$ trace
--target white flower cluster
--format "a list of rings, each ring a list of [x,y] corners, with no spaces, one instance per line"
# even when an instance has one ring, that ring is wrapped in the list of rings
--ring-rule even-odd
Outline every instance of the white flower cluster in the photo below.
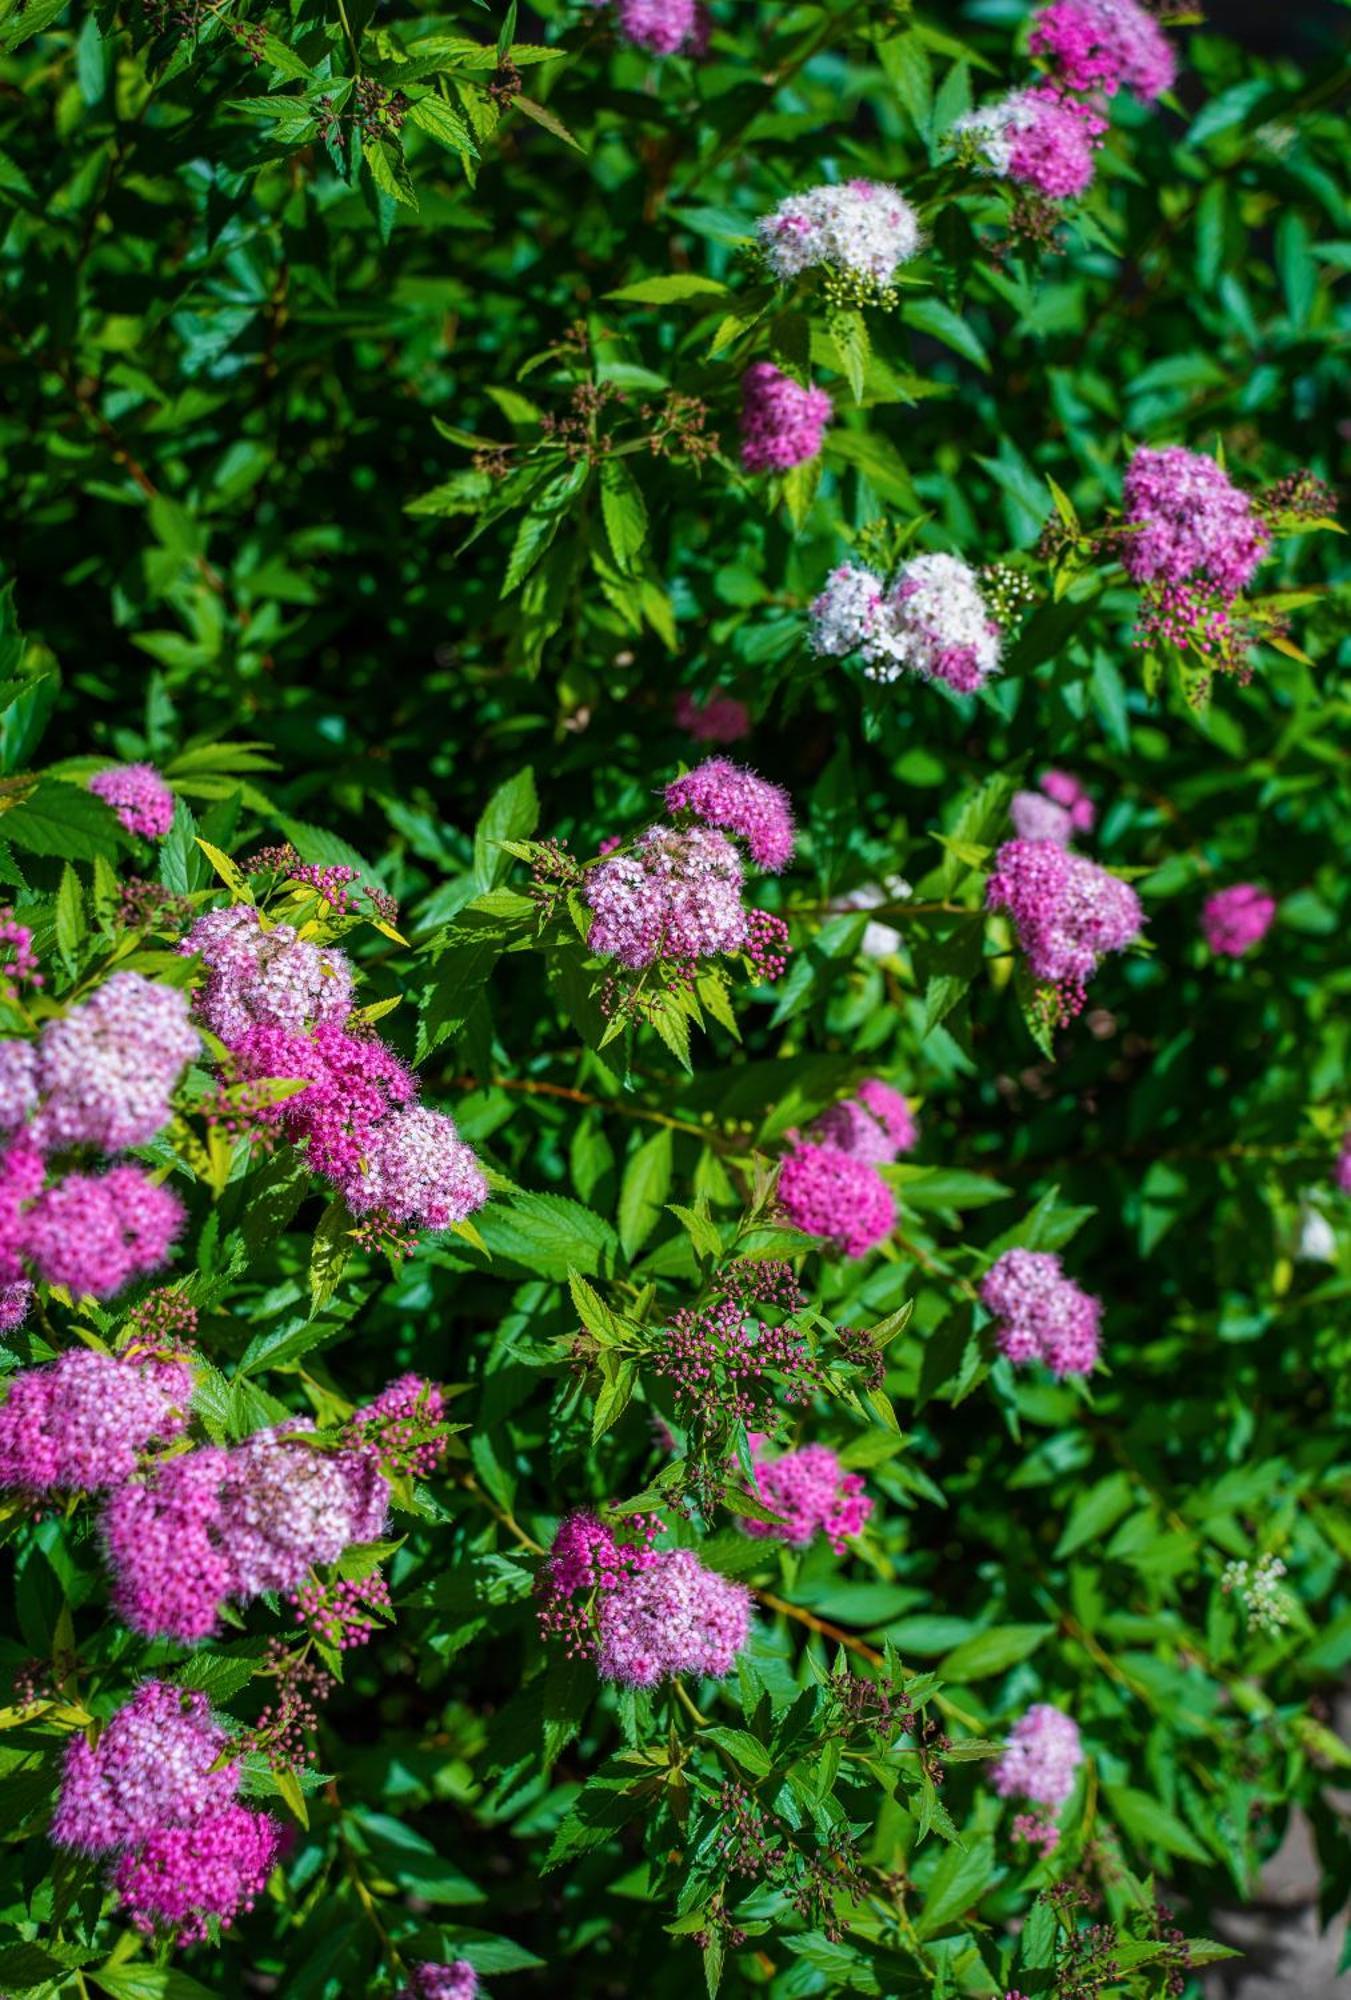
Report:
[[[951,127],[951,136],[969,137],[978,151],[980,169],[1001,178],[1009,174],[1012,162],[1015,134],[1031,126],[1036,116],[1035,104],[1024,93],[1014,92],[1004,98],[962,114]]]
[[[841,185],[824,184],[788,197],[758,223],[758,231],[770,269],[780,279],[790,279],[811,268],[826,266],[847,271],[886,287],[898,266],[912,258],[920,247],[921,233],[916,211],[894,186],[857,178]]]
[[[1246,1559],[1232,1560],[1226,1564],[1221,1581],[1221,1590],[1227,1595],[1237,1592],[1244,1600],[1248,1630],[1274,1634],[1292,1623],[1292,1609],[1289,1595],[1281,1586],[1279,1581],[1287,1573],[1284,1561],[1266,1552],[1253,1563]]]
[[[875,573],[856,565],[843,565],[831,574],[824,591],[811,606],[809,643],[816,654],[835,657],[857,652],[870,678],[890,683],[905,670],[943,681],[959,692],[972,692],[999,668],[1000,632],[983,599],[974,573],[960,557],[925,553],[903,565],[889,589]]]

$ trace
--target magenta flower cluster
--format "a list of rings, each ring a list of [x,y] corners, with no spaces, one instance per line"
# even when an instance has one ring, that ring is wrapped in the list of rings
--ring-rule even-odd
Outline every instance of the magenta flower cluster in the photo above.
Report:
[[[226,1602],[243,1603],[268,1591],[296,1592],[315,1564],[335,1562],[351,1543],[379,1540],[386,1521],[390,1490],[371,1448],[328,1450],[315,1438],[312,1420],[297,1417],[258,1433],[236,1447],[204,1447],[161,1461],[113,1492],[102,1511],[102,1535],[114,1579],[113,1602],[133,1630],[191,1643],[216,1631]]]
[[[1202,929],[1208,949],[1217,956],[1243,957],[1264,939],[1274,920],[1277,906],[1275,899],[1256,884],[1244,883],[1231,886],[1207,898],[1202,911]]]
[[[880,1078],[869,1078],[859,1085],[854,1095],[827,1108],[812,1124],[810,1136],[815,1141],[872,1165],[887,1164],[913,1149],[919,1140],[918,1126],[904,1096]]]
[[[1047,1703],[1033,1704],[1014,1725],[1001,1758],[992,1769],[992,1782],[1000,1798],[1022,1798],[1041,1806],[1056,1808],[1063,1804],[1073,1790],[1076,1773],[1084,1758],[1079,1728],[1072,1718]]]
[[[281,1831],[271,1816],[238,1805],[239,1767],[235,1762],[218,1763],[229,1742],[225,1729],[212,1718],[205,1695],[150,1681],[117,1712],[93,1745],[83,1736],[73,1737],[66,1748],[60,1794],[49,1832],[54,1844],[89,1856],[116,1856],[112,1885],[136,1926],[145,1932],[168,1931],[183,1945],[205,1938],[210,1920],[227,1925],[262,1892],[281,1845]]]
[[[227,1045],[240,1080],[300,1080],[307,1087],[259,1113],[305,1149],[308,1165],[336,1188],[355,1217],[373,1216],[393,1227],[440,1230],[463,1220],[487,1201],[488,1185],[476,1158],[448,1116],[420,1104],[413,1074],[374,1033],[351,1033],[345,1025],[352,1002],[352,973],[345,955],[337,949],[322,950],[282,923],[268,928],[252,906],[238,904],[198,918],[181,949],[201,955],[208,975],[197,1004],[206,1023]]]
[[[100,1492],[125,1483],[134,1475],[139,1454],[153,1443],[166,1443],[185,1430],[193,1385],[192,1369],[186,1357],[129,1352],[121,1355],[72,1348],[47,1365],[21,1371],[10,1382],[8,1398],[0,1410],[0,1486],[38,1493],[53,1491]]]
[[[755,863],[766,872],[779,873],[793,860],[795,831],[791,802],[786,790],[725,758],[714,757],[667,785],[664,795],[666,807],[673,815],[686,812],[705,825],[742,839]]]
[[[621,35],[635,46],[659,57],[679,53],[702,54],[707,45],[708,27],[706,12],[697,0],[616,0],[615,17]]]
[[[1050,840],[1063,847],[1071,845],[1075,835],[1091,831],[1096,821],[1096,810],[1092,800],[1077,779],[1070,774],[1053,769],[1041,773],[1037,790],[1021,790],[1014,795],[1010,805],[1010,816],[1017,836],[1026,841]]]
[[[12,906],[0,906],[0,999],[15,1000],[21,986],[28,985],[39,989],[45,984],[34,947],[32,929],[18,919]]]
[[[540,1624],[547,1635],[563,1638],[569,1652],[594,1658],[600,1676],[624,1685],[646,1688],[687,1672],[719,1678],[728,1674],[749,1636],[750,1600],[747,1590],[707,1569],[689,1549],[657,1549],[653,1544],[663,1524],[652,1516],[629,1516],[613,1531],[592,1514],[571,1514],[561,1524],[551,1553],[538,1578]]]
[[[1090,1372],[1099,1356],[1101,1303],[1065,1277],[1059,1256],[1017,1248],[1005,1252],[987,1272],[980,1286],[981,1301],[1000,1323],[997,1337],[1000,1351],[1017,1365],[1039,1359],[1058,1377]]]
[[[1068,90],[1112,96],[1123,87],[1146,101],[1152,101],[1172,86],[1176,77],[1176,54],[1158,22],[1138,0],[1051,0],[1036,15],[1029,39],[1030,52],[1048,59],[1059,82]]]
[[[1137,894],[1126,882],[1050,839],[1014,839],[999,848],[987,886],[987,907],[1007,910],[1034,978],[1056,989],[1062,1021],[1081,1010],[1087,984],[1106,953],[1123,951],[1140,936],[1144,918]]]
[[[412,1967],[410,1982],[397,1993],[396,2000],[476,2000],[479,1990],[477,1975],[467,1960],[456,1960],[448,1964],[422,1962]]]
[[[1178,447],[1139,448],[1133,456],[1123,482],[1123,565],[1143,593],[1140,629],[1142,639],[1160,638],[1225,659],[1234,646],[1233,605],[1270,549],[1270,531],[1255,510],[1250,496],[1234,485],[1221,465],[1210,457]]]
[[[888,1237],[896,1225],[895,1196],[872,1163],[835,1145],[808,1140],[799,1143],[780,1163],[777,1200],[791,1226],[826,1240],[834,1254],[857,1259]]]
[[[87,788],[110,806],[125,829],[148,840],[162,838],[171,828],[175,809],[174,795],[156,768],[148,763],[109,766],[89,779]]]
[[[743,464],[751,472],[782,472],[820,456],[825,428],[834,413],[831,398],[822,389],[802,385],[768,361],[749,366],[742,378],[742,404],[740,420]]]
[[[769,1460],[761,1455],[766,1439],[752,1435],[756,1494],[780,1519],[778,1524],[746,1518],[739,1524],[749,1536],[778,1538],[795,1548],[805,1548],[821,1533],[838,1556],[845,1552],[845,1538],[859,1533],[874,1509],[861,1475],[844,1471],[835,1452],[822,1444],[811,1444]]]
[[[675,698],[674,715],[677,725],[698,742],[728,745],[743,739],[751,732],[750,713],[745,703],[736,698],[714,691],[700,703],[688,690],[681,690]]]

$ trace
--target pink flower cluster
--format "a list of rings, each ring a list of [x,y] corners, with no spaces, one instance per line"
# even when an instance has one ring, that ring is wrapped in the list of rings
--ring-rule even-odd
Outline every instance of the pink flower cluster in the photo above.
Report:
[[[1015,794],[1010,806],[1010,816],[1018,838],[1029,841],[1050,840],[1068,848],[1076,834],[1092,831],[1096,818],[1096,809],[1089,795],[1073,775],[1049,768],[1040,775],[1038,791],[1022,790]]]
[[[161,838],[170,830],[175,812],[174,795],[154,766],[148,763],[109,766],[90,778],[88,788],[110,806],[126,830],[149,839]]]
[[[1172,86],[1176,76],[1176,54],[1156,19],[1136,0],[1051,0],[1036,15],[1029,39],[1029,50],[1050,60],[1063,87],[1073,91],[1113,95],[1123,86],[1147,102],[1155,99]]]
[[[683,965],[746,949],[749,935],[746,911],[743,904],[744,869],[735,847],[723,833],[699,825],[681,831],[657,824],[639,835],[631,850],[610,855],[587,873],[583,894],[594,915],[587,941],[594,953],[615,958],[629,970],[640,970],[664,960]]]
[[[811,1139],[873,1165],[891,1163],[918,1143],[918,1127],[904,1096],[879,1078],[869,1078],[859,1085],[855,1095],[830,1106],[815,1120],[811,1128]]]
[[[1343,1136],[1334,1175],[1335,1184],[1339,1192],[1351,1195],[1351,1129]]]
[[[190,1024],[187,998],[175,988],[158,985],[135,971],[115,974],[64,1016],[46,1021],[36,1044],[18,1042],[0,1043],[0,1130],[10,1134],[32,1113],[28,1137],[44,1153],[85,1146],[113,1154],[144,1143],[156,1135],[172,1116],[172,1095],[184,1070],[200,1050],[199,1037]]]
[[[130,1352],[117,1355],[79,1348],[69,1350],[47,1365],[21,1371],[11,1379],[7,1401],[0,1408],[0,1485],[38,1494],[53,1490],[98,1492],[123,1484],[135,1473],[138,1454],[153,1442],[166,1442],[183,1432],[193,1388],[192,1369],[185,1357]]]
[[[66,1748],[61,1789],[49,1834],[55,1844],[90,1856],[117,1855],[112,1884],[138,1929],[170,1931],[181,1945],[204,1939],[211,1919],[226,1926],[262,1892],[281,1845],[281,1830],[270,1816],[238,1805],[239,1767],[228,1762],[213,1770],[229,1741],[225,1729],[212,1719],[205,1695],[150,1681],[116,1713],[94,1745],[83,1736],[73,1737]]]
[[[1130,886],[1094,863],[1047,839],[1014,839],[999,848],[987,886],[987,907],[1008,910],[1033,976],[1057,989],[1062,1022],[1082,1009],[1086,985],[1105,954],[1124,950],[1139,937],[1144,920],[1138,897]]]
[[[676,697],[674,711],[676,724],[696,741],[725,745],[741,740],[750,733],[751,725],[749,710],[740,699],[714,691],[699,703],[688,690],[681,690]]]
[[[963,114],[955,123],[953,132],[969,137],[977,148],[987,172],[1017,182],[1049,200],[1071,199],[1084,193],[1091,184],[1095,169],[1095,154],[1107,130],[1107,121],[1089,104],[1061,92],[1051,84],[1036,84],[1012,93],[990,105]]]
[[[303,1080],[307,1088],[266,1108],[259,1114],[305,1150],[309,1166],[337,1188],[354,1217],[372,1216],[393,1228],[443,1229],[463,1220],[485,1203],[489,1189],[477,1159],[448,1116],[420,1104],[414,1077],[388,1046],[372,1033],[353,1034],[344,1026],[351,1007],[353,974],[341,950],[322,951],[282,923],[265,930],[256,910],[243,904],[208,912],[195,924],[181,948],[200,954],[209,971],[198,1005],[208,1026],[227,1043],[240,1081]]]
[[[1001,1352],[1016,1364],[1039,1358],[1057,1377],[1090,1372],[1099,1356],[1101,1303],[1065,1277],[1059,1256],[1017,1248],[1005,1252],[986,1273],[980,1288],[981,1301],[999,1322],[998,1342]]]
[[[1207,899],[1202,910],[1202,927],[1207,947],[1214,955],[1241,958],[1262,941],[1274,920],[1277,906],[1275,899],[1257,885],[1243,882],[1221,890]]]
[[[373,1452],[382,1472],[411,1477],[428,1477],[444,1458],[448,1439],[434,1433],[445,1417],[446,1404],[440,1387],[410,1372],[389,1383],[372,1402],[358,1412],[352,1427],[355,1440]]]
[[[756,362],[742,376],[742,461],[749,472],[781,472],[819,456],[825,428],[834,412],[831,398],[820,388],[804,386],[769,362]]]
[[[105,1504],[100,1525],[114,1580],[113,1601],[120,1615],[138,1632],[192,1642],[216,1631],[225,1602],[245,1602],[267,1591],[296,1592],[315,1564],[335,1562],[351,1543],[379,1540],[387,1517],[390,1490],[371,1447],[325,1450],[308,1418],[290,1418],[232,1448],[207,1446],[162,1461],[115,1491]]]
[[[33,934],[30,927],[17,919],[12,906],[0,906],[0,998],[11,1000],[16,998],[21,984],[41,988],[44,982],[33,946]]]
[[[569,1653],[594,1658],[601,1677],[626,1685],[648,1687],[683,1673],[725,1677],[749,1637],[750,1600],[748,1591],[705,1568],[688,1549],[660,1550],[652,1546],[663,1524],[653,1516],[628,1516],[613,1531],[593,1515],[582,1512],[565,1517],[538,1580],[540,1629],[565,1641]]]
[[[1045,1807],[1060,1807],[1072,1793],[1076,1773],[1084,1757],[1079,1729],[1073,1719],[1049,1704],[1034,1703],[1014,1725],[1003,1755],[993,1767],[991,1779],[1000,1798],[1023,1798]]]
[[[796,1548],[806,1548],[818,1533],[824,1534],[835,1554],[844,1554],[846,1537],[858,1534],[874,1509],[861,1475],[844,1471],[837,1456],[827,1445],[810,1444],[771,1460],[762,1458],[763,1437],[752,1436],[757,1496],[782,1518],[778,1524],[745,1518],[739,1525],[750,1536],[777,1538]]]
[[[467,1960],[457,1960],[447,1964],[421,1963],[413,1966],[409,1984],[399,1990],[394,2000],[476,2000],[479,1990],[477,1975]]]
[[[1234,485],[1223,468],[1213,458],[1178,447],[1139,448],[1133,456],[1123,483],[1124,514],[1123,565],[1144,594],[1140,630],[1143,638],[1160,637],[1182,647],[1193,644],[1202,654],[1218,653],[1223,659],[1234,646],[1233,605],[1270,549],[1270,532],[1247,494]]]
[[[657,56],[665,56],[680,52],[701,55],[707,46],[708,34],[707,14],[697,0],[616,0],[616,22],[623,37],[637,47]]]
[[[672,814],[687,812],[707,826],[743,840],[757,866],[768,872],[780,873],[794,857],[795,831],[791,802],[786,790],[725,758],[713,757],[666,786],[664,796],[666,807]]]
[[[137,1167],[122,1164],[100,1175],[70,1173],[48,1187],[43,1157],[24,1137],[0,1154],[0,1286],[6,1287],[6,1306],[10,1325],[20,1324],[30,1294],[24,1264],[44,1283],[66,1286],[74,1296],[111,1297],[136,1275],[158,1268],[167,1258],[181,1230],[185,1213],[176,1197]]]
[[[857,1259],[888,1237],[896,1225],[895,1197],[872,1163],[836,1146],[808,1140],[798,1144],[781,1162],[778,1186],[778,1201],[790,1225],[827,1241],[833,1253]]]

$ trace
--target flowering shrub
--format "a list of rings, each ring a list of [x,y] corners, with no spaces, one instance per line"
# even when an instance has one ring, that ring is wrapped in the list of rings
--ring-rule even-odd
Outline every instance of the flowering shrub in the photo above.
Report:
[[[1,1991],[34,2000],[750,1994],[1197,2000],[1263,1864],[1303,1812],[1331,1916],[1348,1879],[1335,1699],[1351,1659],[1344,1465],[1351,1176],[1344,981],[1346,803],[1334,720],[1346,702],[1334,450],[1347,387],[1333,285],[1346,260],[1337,48],[1312,4],[1243,27],[1154,0],[976,0],[946,8],[641,0],[424,10],[28,0],[0,11],[4,454],[14,491],[0,599],[0,1503],[14,1580],[0,1671]]]

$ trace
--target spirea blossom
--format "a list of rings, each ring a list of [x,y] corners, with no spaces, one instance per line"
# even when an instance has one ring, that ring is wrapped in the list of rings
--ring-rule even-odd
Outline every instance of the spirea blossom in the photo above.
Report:
[[[1042,1806],[1057,1807],[1063,1804],[1073,1790],[1075,1774],[1084,1757],[1080,1733],[1073,1719],[1049,1704],[1039,1703],[1032,1705],[1016,1723],[1008,1739],[1003,1755],[992,1768],[992,1781],[999,1796],[1022,1798]]]
[[[810,1133],[815,1140],[874,1165],[889,1163],[914,1147],[918,1139],[918,1128],[904,1096],[881,1079],[871,1078],[860,1084],[854,1096],[828,1107],[814,1122]]]
[[[164,1462],[112,1494],[103,1511],[102,1533],[114,1576],[114,1603],[128,1624],[140,1632],[192,1641],[215,1631],[226,1600],[245,1601],[267,1591],[295,1591],[314,1564],[334,1562],[351,1543],[379,1540],[387,1515],[389,1490],[372,1453],[361,1450],[327,1451],[307,1442],[314,1425],[309,1419],[291,1418],[229,1450],[210,1446]]]
[[[730,1672],[750,1633],[749,1591],[705,1568],[690,1550],[657,1551],[657,1561],[622,1578],[615,1588],[601,1594],[597,1609],[597,1668],[602,1677],[628,1686],[649,1687],[686,1672],[720,1679]]]
[[[120,1485],[134,1474],[138,1456],[153,1440],[166,1441],[183,1431],[193,1386],[192,1370],[184,1360],[130,1355],[120,1356],[79,1348],[66,1351],[48,1365],[22,1371],[11,1379],[8,1398],[0,1409],[0,1485],[39,1493],[54,1489],[94,1492]]]
[[[698,15],[697,0],[616,0],[616,22],[623,37],[636,46],[652,54],[663,56],[686,50],[697,51],[702,40]]]
[[[587,873],[582,894],[595,915],[587,938],[591,949],[637,971],[664,959],[684,964],[745,948],[748,937],[747,917],[742,903],[743,867],[735,848],[722,832],[701,826],[678,830],[659,824],[640,834],[631,851],[612,855]]]
[[[669,812],[688,812],[706,825],[743,840],[757,865],[768,872],[778,873],[793,859],[795,830],[790,798],[784,789],[725,758],[713,757],[666,786],[664,797]]]
[[[228,1742],[227,1731],[212,1718],[205,1694],[152,1681],[145,1684],[114,1715],[94,1745],[83,1734],[70,1737],[64,1753],[61,1789],[49,1832],[54,1843],[87,1855],[101,1855],[140,1840],[159,1827],[190,1824],[210,1817],[234,1801],[239,1785],[239,1766],[231,1763],[212,1769]]]
[[[205,1024],[231,1047],[254,1025],[301,1031],[328,1023],[341,1026],[351,1009],[352,975],[345,954],[333,948],[323,949],[302,938],[287,923],[265,927],[256,909],[243,903],[209,911],[198,918],[179,947],[183,953],[200,955],[207,969],[207,979],[197,998],[197,1008]]]
[[[1351,1194],[1351,1129],[1343,1137],[1334,1173],[1334,1181],[1339,1192]]]
[[[412,1967],[410,1982],[398,1992],[395,2000],[476,2000],[479,1990],[477,1975],[467,1960],[457,1960],[448,1964],[420,1963]]]
[[[742,376],[742,463],[751,472],[785,471],[820,455],[825,427],[833,414],[832,400],[822,389],[802,385],[769,362],[755,363]]]
[[[1123,950],[1139,936],[1144,920],[1137,894],[1126,882],[1050,840],[1015,839],[999,848],[987,887],[987,907],[1008,910],[1033,975],[1058,989],[1062,1020],[1081,1009],[1086,985],[1104,954]]]
[[[1063,808],[1069,815],[1073,831],[1081,833],[1091,831],[1096,821],[1096,808],[1092,799],[1079,780],[1071,774],[1055,768],[1049,768],[1042,773],[1038,782],[1042,793]]]
[[[587,1510],[576,1510],[562,1519],[549,1555],[536,1580],[538,1622],[543,1636],[562,1641],[568,1656],[594,1658],[597,1644],[589,1603],[599,1593],[611,1591],[658,1563],[659,1553],[652,1545],[664,1526],[657,1516],[631,1514],[612,1527]]]
[[[63,1017],[45,1022],[36,1051],[36,1082],[43,1101],[33,1126],[34,1143],[52,1152],[83,1144],[111,1154],[147,1142],[172,1116],[171,1096],[185,1068],[199,1051],[199,1037],[191,1025],[184,993],[129,971],[114,974]]]
[[[39,1194],[21,1221],[23,1251],[44,1283],[64,1285],[74,1297],[111,1298],[134,1276],[159,1268],[169,1257],[186,1219],[182,1204],[171,1190],[154,1182],[141,1168],[124,1164],[100,1175],[71,1173]]]
[[[1014,1364],[1040,1359],[1058,1377],[1089,1372],[1097,1361],[1100,1345],[1101,1302],[1066,1278],[1058,1255],[1015,1248],[1004,1253],[985,1275],[980,1288],[981,1301],[1000,1323],[997,1339],[1000,1349]]]
[[[351,1425],[356,1439],[368,1448],[382,1471],[418,1476],[430,1475],[445,1455],[447,1439],[428,1434],[446,1418],[445,1396],[438,1386],[411,1372],[391,1381],[372,1402],[355,1411]]]
[[[810,611],[809,641],[816,652],[834,657],[857,651],[870,678],[888,683],[907,670],[942,681],[961,694],[975,691],[999,668],[1000,631],[982,597],[974,572],[958,557],[941,553],[920,555],[903,565],[888,590],[873,572],[848,564],[834,571]]]
[[[1235,884],[1207,898],[1202,911],[1202,928],[1208,949],[1215,955],[1240,958],[1261,942],[1270,928],[1276,913],[1276,900],[1256,884]]]
[[[1014,181],[1053,201],[1082,195],[1092,182],[1095,168],[1094,155],[1107,129],[1107,122],[1092,106],[1043,84],[1014,92],[992,104],[965,113],[954,122],[953,133],[971,138],[988,173]]]
[[[920,225],[914,209],[894,186],[856,178],[841,185],[820,185],[788,197],[758,223],[758,234],[773,275],[786,281],[809,269],[826,265],[887,286],[897,268],[915,255],[920,246]]]
[[[344,1178],[341,1192],[355,1216],[377,1211],[395,1223],[430,1230],[446,1229],[482,1207],[488,1197],[488,1184],[474,1152],[461,1137],[449,1116],[420,1105],[401,1109],[375,1128],[361,1172]]]
[[[135,1926],[145,1934],[170,1931],[181,1946],[205,1940],[211,1919],[226,1927],[241,1913],[250,1910],[264,1887],[281,1849],[281,1829],[271,1815],[233,1803],[206,1819],[185,1826],[169,1826],[153,1831],[134,1849],[121,1856],[113,1872],[113,1886]]]
[[[700,702],[687,690],[681,690],[676,697],[674,709],[675,722],[696,741],[726,745],[741,740],[750,733],[751,725],[750,713],[745,703],[736,698],[715,691]]]
[[[1244,640],[1233,619],[1233,606],[1270,548],[1270,532],[1245,493],[1235,486],[1215,459],[1177,447],[1156,450],[1142,446],[1135,454],[1125,476],[1122,559],[1126,572],[1143,590],[1139,635],[1145,641],[1157,638],[1216,657],[1219,664],[1243,670]]]
[[[45,1179],[45,1165],[41,1155],[26,1138],[18,1138],[0,1154],[0,1283],[17,1286],[25,1277],[23,1258],[27,1250],[27,1207],[41,1192]]]
[[[749,1429],[768,1429],[777,1423],[779,1402],[806,1403],[820,1384],[820,1368],[802,1331],[790,1319],[807,1304],[790,1266],[774,1259],[743,1259],[720,1271],[709,1298],[699,1305],[675,1310],[651,1359],[655,1372],[670,1382],[681,1418],[695,1431],[713,1431],[727,1422],[741,1421]],[[766,1317],[768,1311],[789,1316],[781,1323]]]
[[[748,1535],[781,1539],[793,1547],[804,1548],[821,1532],[837,1555],[844,1553],[846,1537],[859,1533],[874,1508],[861,1475],[844,1471],[836,1454],[825,1445],[811,1444],[767,1461],[759,1456],[764,1439],[753,1439],[756,1493],[766,1506],[782,1518],[777,1524],[748,1518],[739,1524]]]
[[[89,778],[89,790],[109,804],[124,828],[133,833],[151,839],[162,838],[171,828],[175,807],[174,795],[154,766],[148,763],[111,766]]]
[[[1010,803],[1010,816],[1016,833],[1023,841],[1050,840],[1063,847],[1069,846],[1078,832],[1091,830],[1096,816],[1093,804],[1076,780],[1067,774],[1052,770],[1042,774],[1038,791],[1019,790]]]
[[[232,1047],[233,1064],[242,1081],[266,1078],[305,1080],[307,1089],[280,1100],[266,1113],[294,1142],[306,1145],[309,1166],[341,1187],[359,1178],[379,1126],[400,1108],[414,1103],[418,1088],[409,1070],[383,1041],[371,1034],[353,1034],[333,1022],[324,1022],[311,1034],[265,1025],[250,1027]]]
[[[21,984],[42,988],[44,981],[33,945],[32,929],[17,918],[11,905],[0,906],[0,997],[14,999]]]
[[[37,1078],[37,1050],[34,1044],[16,1039],[0,1041],[0,1136],[7,1138],[19,1129],[36,1109],[39,1096]]]
[[[32,1284],[28,1281],[20,1279],[9,1282],[0,1282],[0,1335],[14,1331],[24,1323],[32,1301]]]
[[[1152,101],[1174,84],[1177,66],[1174,50],[1156,19],[1136,0],[1051,0],[1035,17],[1029,40],[1029,50],[1052,61],[1059,82],[1069,90],[1113,94],[1123,86],[1146,101]]]
[[[827,1240],[835,1253],[857,1259],[886,1238],[896,1225],[895,1197],[874,1166],[834,1145],[809,1142],[799,1145],[781,1163],[778,1186],[778,1200],[789,1222],[805,1232]]]

